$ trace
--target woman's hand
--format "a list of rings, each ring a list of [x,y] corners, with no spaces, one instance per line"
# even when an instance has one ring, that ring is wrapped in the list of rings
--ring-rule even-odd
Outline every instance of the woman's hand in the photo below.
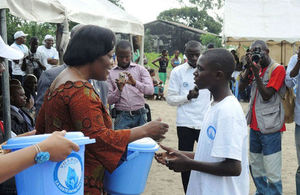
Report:
[[[52,134],[52,135],[45,140],[38,144],[43,152],[49,152],[50,154],[50,160],[53,161],[58,162],[64,160],[73,150],[75,151],[79,151],[79,146],[64,137],[66,133],[65,129],[64,131],[59,132],[57,131],[53,133]]]
[[[161,122],[162,120],[160,119],[156,119],[158,120],[152,121],[150,122],[145,124],[144,127],[146,128],[146,132],[147,136],[152,138],[153,139],[157,141],[159,141],[165,138],[164,134],[167,132],[169,127],[168,124]]]
[[[188,165],[191,160],[191,159],[182,152],[162,145],[160,145],[162,149],[164,149],[166,152],[158,154],[155,155],[155,159],[160,163],[165,165],[171,170],[178,172],[190,171],[190,169],[188,166]]]

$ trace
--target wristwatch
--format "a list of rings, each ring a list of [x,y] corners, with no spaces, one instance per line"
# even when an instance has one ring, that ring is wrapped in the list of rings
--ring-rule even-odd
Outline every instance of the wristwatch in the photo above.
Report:
[[[35,144],[34,146],[37,152],[36,156],[35,157],[35,162],[36,164],[40,164],[46,162],[50,159],[50,155],[49,152],[45,152],[41,151],[41,150],[38,144]]]

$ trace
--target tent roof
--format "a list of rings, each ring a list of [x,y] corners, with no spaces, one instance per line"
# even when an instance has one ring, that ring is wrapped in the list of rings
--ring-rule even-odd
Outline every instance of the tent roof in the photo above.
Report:
[[[300,0],[250,0],[226,0],[224,12],[225,12],[224,21],[224,34],[225,38],[231,37],[238,40],[239,39],[245,38],[249,40],[261,39],[266,41],[271,40],[278,42],[285,40],[291,43],[293,43],[300,40],[300,27],[299,23],[300,13]]]
[[[9,8],[11,13],[16,16],[20,17],[26,20],[40,22],[63,23],[66,17],[71,21],[83,24],[91,24],[100,26],[108,28],[115,32],[127,33],[137,35],[144,35],[144,28],[142,23],[134,17],[130,15],[120,8],[113,4],[107,0],[25,0],[0,0],[0,8]]]

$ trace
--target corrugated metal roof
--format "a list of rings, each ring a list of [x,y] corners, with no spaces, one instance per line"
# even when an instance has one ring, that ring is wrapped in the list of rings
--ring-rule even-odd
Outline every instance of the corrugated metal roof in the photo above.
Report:
[[[182,28],[195,32],[202,34],[210,34],[216,36],[220,37],[219,36],[219,35],[212,33],[206,31],[191,27],[187,26],[183,24],[169,21],[161,20],[156,20],[145,24],[144,23],[145,29],[147,25],[157,22],[160,22],[168,24]]]

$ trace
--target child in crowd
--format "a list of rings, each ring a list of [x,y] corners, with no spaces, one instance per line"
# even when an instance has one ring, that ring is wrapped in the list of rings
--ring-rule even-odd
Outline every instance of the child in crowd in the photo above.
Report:
[[[167,78],[167,69],[169,61],[168,56],[168,51],[164,49],[165,50],[162,50],[161,56],[156,59],[152,61],[152,64],[159,68],[159,78],[163,83],[164,86]],[[159,62],[159,65],[156,64],[156,62]]]
[[[237,64],[235,69],[231,76],[232,76],[231,83],[231,88],[233,93],[239,101],[238,82],[239,84],[239,76],[242,70],[242,68],[241,64]]]
[[[154,69],[150,69],[149,72],[153,82],[154,90],[153,98],[151,99],[161,100],[165,100],[164,93],[163,94],[164,90],[164,89],[162,81],[157,81],[155,77],[155,71]]]
[[[180,65],[182,61],[180,57],[179,56],[180,53],[179,50],[175,50],[174,54],[174,58],[171,59],[171,64],[174,69],[175,67]]]
[[[204,118],[198,142],[196,153],[190,152],[180,151],[164,146],[160,146],[167,152],[156,154],[155,158],[158,162],[165,165],[171,170],[178,172],[191,171],[190,178],[187,191],[187,195],[196,195],[200,194],[207,195],[244,195],[249,193],[248,149],[247,147],[248,139],[247,126],[244,114],[240,104],[232,94],[228,84],[235,67],[234,59],[230,52],[224,49],[213,49],[205,51],[197,61],[197,69],[194,74],[195,83],[199,89],[207,89],[211,92],[213,99]]]

